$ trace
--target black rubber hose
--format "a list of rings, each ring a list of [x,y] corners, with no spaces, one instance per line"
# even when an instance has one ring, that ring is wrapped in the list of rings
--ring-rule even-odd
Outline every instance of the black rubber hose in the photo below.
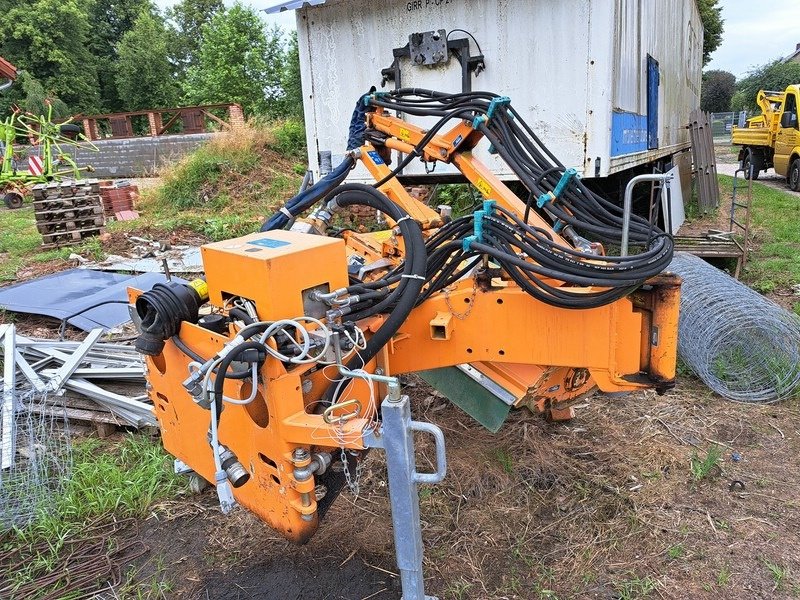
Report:
[[[401,231],[405,244],[406,256],[404,276],[396,289],[401,289],[394,308],[388,317],[368,341],[365,349],[349,362],[347,367],[354,370],[369,362],[397,332],[412,311],[425,281],[427,254],[424,238],[420,226],[409,217],[408,213],[372,186],[354,183],[340,186],[341,193],[336,196],[336,204],[341,207],[360,205],[368,206],[380,211],[396,222]],[[337,385],[332,384],[326,392],[325,398],[332,400]]]
[[[227,372],[232,362],[234,362],[239,355],[248,350],[255,350],[259,352],[258,361],[253,361],[262,364],[266,358],[267,351],[265,346],[259,342],[253,341],[246,341],[237,346],[221,360],[214,382],[214,387],[213,389],[218,420],[220,418],[222,407],[223,388],[225,380],[228,376]],[[252,385],[256,385],[255,381]]]

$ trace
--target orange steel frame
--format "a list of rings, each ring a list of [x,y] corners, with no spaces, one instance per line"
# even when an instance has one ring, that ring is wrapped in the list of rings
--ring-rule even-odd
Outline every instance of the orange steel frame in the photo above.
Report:
[[[518,403],[557,419],[571,417],[570,404],[597,387],[605,393],[669,387],[675,376],[680,281],[676,276],[664,273],[627,298],[599,308],[572,311],[547,305],[526,294],[513,281],[497,279],[480,289],[470,278],[434,295],[415,309],[393,339],[364,369],[391,375],[470,363],[516,395]],[[220,423],[219,440],[233,451],[251,475],[250,481],[234,491],[236,499],[287,538],[302,543],[319,527],[313,480],[299,481],[293,476],[293,451],[300,446],[314,452],[364,449],[363,432],[375,423],[366,416],[373,415],[386,390],[356,380],[342,397],[342,402],[356,397],[360,401],[361,413],[343,423],[330,423],[314,410],[336,369],[297,364],[289,368],[270,356],[261,370],[262,383],[254,401],[246,406],[226,405]],[[187,375],[190,359],[169,340],[161,356],[147,358],[150,391],[166,449],[208,481],[214,481],[213,455],[206,439],[211,413],[195,404],[181,384]],[[254,303],[260,320],[296,318],[305,283],[256,286],[261,270],[246,278],[244,262],[255,256],[236,249],[254,238],[276,237],[307,246],[308,235],[274,230],[204,247],[204,263],[214,311],[225,312],[223,297],[240,294]],[[425,159],[452,162],[483,195],[522,217],[525,205],[469,152],[480,137],[467,123],[459,123],[450,131],[434,138],[425,150]],[[393,231],[364,234],[351,233],[325,247],[325,259],[302,262],[302,279],[337,288],[347,279],[346,254],[357,253],[373,259],[403,260],[403,244]],[[367,116],[371,127],[388,135],[385,146],[408,154],[426,132],[380,110]],[[410,196],[395,178],[380,189],[403,208],[430,234],[442,223],[439,214]],[[236,334],[232,329],[226,337],[185,322],[179,332],[185,343],[202,356],[211,357]],[[263,251],[264,277],[300,272],[298,257]],[[389,167],[369,154],[375,148],[368,143],[357,153],[376,181],[389,173]],[[250,394],[250,384],[239,380],[225,380],[225,395],[243,398]],[[357,323],[368,336],[380,326],[384,317],[376,316]],[[528,222],[550,229],[549,224],[533,210]],[[569,244],[554,233],[559,243]]]

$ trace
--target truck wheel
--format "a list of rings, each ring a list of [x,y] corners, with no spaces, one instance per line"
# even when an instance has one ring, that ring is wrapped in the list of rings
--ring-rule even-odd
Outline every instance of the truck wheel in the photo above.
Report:
[[[760,166],[759,161],[755,160],[752,150],[748,149],[745,153],[741,166],[744,171],[744,175],[745,179],[751,179],[751,166],[752,168],[752,179],[757,180],[760,173]]]
[[[4,195],[4,201],[6,205],[9,209],[17,209],[23,207],[23,196],[16,192],[10,192]]]
[[[800,158],[795,158],[790,167],[787,179],[790,189],[797,192],[800,192]]]

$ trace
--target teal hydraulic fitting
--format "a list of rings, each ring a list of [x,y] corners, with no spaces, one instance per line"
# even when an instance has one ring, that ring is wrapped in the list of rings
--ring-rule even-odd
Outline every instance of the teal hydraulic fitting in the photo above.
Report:
[[[474,118],[472,125],[473,129],[477,130],[481,124],[487,122],[489,118],[485,115],[479,115]]]
[[[483,203],[483,209],[474,211],[473,215],[474,219],[473,228],[473,235],[464,238],[462,242],[462,247],[465,252],[470,251],[470,244],[473,242],[484,243],[483,234],[484,218],[488,215],[492,215],[496,201],[492,200],[485,200]]]
[[[489,105],[487,112],[487,116],[491,119],[494,115],[494,114],[498,107],[510,105],[511,97],[503,96],[492,99]]]
[[[551,192],[540,195],[537,201],[537,206],[540,208],[544,207],[546,204],[555,200],[561,195],[573,178],[579,177],[575,168],[569,168],[564,171],[555,189]]]

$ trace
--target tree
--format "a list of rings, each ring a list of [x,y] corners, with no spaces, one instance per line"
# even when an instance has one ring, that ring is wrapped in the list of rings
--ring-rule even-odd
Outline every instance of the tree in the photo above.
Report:
[[[731,100],[736,89],[736,79],[734,75],[726,71],[716,70],[711,70],[703,73],[700,107],[703,111],[714,112],[725,112],[731,110]]]
[[[283,93],[283,115],[302,120],[304,115],[303,106],[303,96],[301,86],[301,78],[297,32],[293,31],[290,36],[285,52],[284,66],[281,79],[281,85]]]
[[[119,97],[126,110],[138,110],[173,106],[177,103],[180,90],[174,77],[173,68],[168,58],[169,37],[162,21],[154,17],[150,10],[143,10],[130,30],[123,35],[117,49],[118,57],[116,65],[116,84]]]
[[[800,63],[793,62],[785,63],[780,58],[756,68],[749,72],[747,77],[739,81],[737,85],[737,90],[732,100],[732,109],[737,110],[747,109],[752,110],[758,110],[756,99],[759,90],[783,91],[788,85],[800,82]]]
[[[146,10],[156,15],[156,10],[151,0],[92,0],[89,15],[92,25],[92,35],[89,48],[96,59],[100,88],[100,103],[102,111],[115,112],[126,109],[117,89],[117,49],[125,33],[131,29],[139,15]]]
[[[96,111],[99,104],[98,82],[95,59],[88,48],[91,28],[84,2],[76,0],[19,0],[11,3],[9,9],[0,13],[0,54],[39,80],[48,94],[58,96],[74,111]]]
[[[283,68],[283,55],[282,32],[278,27],[265,31],[263,23],[255,11],[236,2],[232,7],[216,14],[209,23],[202,27],[202,39],[196,63],[189,67],[184,85],[187,102],[201,104],[236,102],[240,104],[247,113],[256,113],[274,116],[280,113],[281,90],[281,75]]]
[[[724,28],[724,21],[721,16],[721,7],[718,5],[720,0],[697,0],[698,7],[704,30],[703,47],[703,65],[707,64],[710,59],[710,55],[717,49],[721,42]]]
[[[172,7],[167,9],[166,15],[171,22],[170,32],[171,36],[171,57],[182,79],[189,66],[196,63],[202,38],[203,27],[210,22],[215,15],[224,9],[223,0],[181,0]]]

